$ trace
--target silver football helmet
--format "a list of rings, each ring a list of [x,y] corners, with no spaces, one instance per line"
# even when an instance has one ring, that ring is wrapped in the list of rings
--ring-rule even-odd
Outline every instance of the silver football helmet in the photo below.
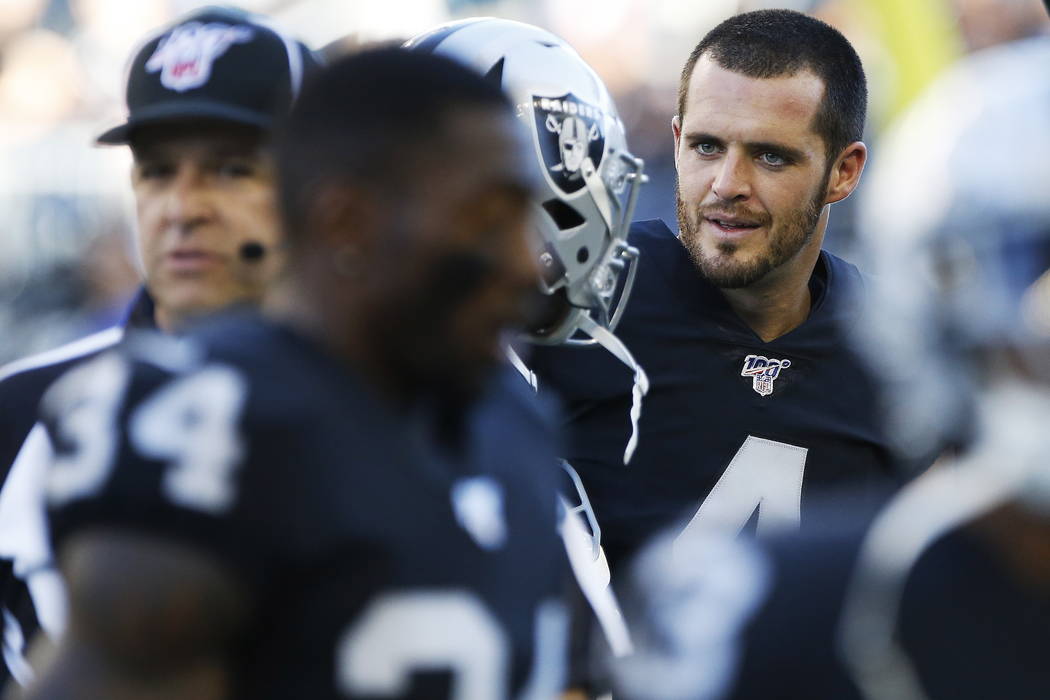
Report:
[[[890,435],[905,454],[921,454],[943,443],[969,439],[957,427],[969,423],[983,393],[1011,373],[1000,359],[1004,350],[1023,363],[1039,382],[1050,382],[1050,109],[1050,83],[1007,71],[1007,67],[1050,58],[1050,39],[1041,37],[976,54],[942,78],[882,141],[880,166],[873,171],[861,209],[861,249],[872,277],[866,293],[864,322],[857,326],[858,351],[871,362],[884,382]],[[994,148],[972,148],[991,132],[997,133]]]
[[[856,329],[858,349],[870,362],[885,387],[887,431],[905,458],[929,454],[945,443],[962,448],[908,486],[877,518],[860,553],[839,629],[842,654],[868,699],[921,700],[926,697],[917,673],[897,637],[897,617],[907,574],[935,539],[1008,501],[1050,517],[1050,437],[1045,424],[1050,412],[1050,81],[1033,78],[1030,67],[1050,64],[1050,37],[1043,35],[970,55],[937,81],[882,142],[882,158],[870,181],[859,227],[872,278],[864,302],[867,309]]]
[[[565,41],[547,31],[527,24],[496,18],[471,18],[442,25],[408,41],[405,48],[444,55],[471,66],[499,83],[514,105],[518,117],[528,131],[542,174],[537,216],[543,247],[538,253],[542,272],[541,289],[551,302],[542,319],[526,331],[529,341],[544,344],[589,344],[595,342],[574,337],[596,326],[611,331],[616,327],[632,287],[636,266],[627,264],[639,253],[625,241],[640,185],[644,182],[643,163],[628,151],[623,123],[602,80]],[[629,270],[618,295],[616,287],[626,266]]]

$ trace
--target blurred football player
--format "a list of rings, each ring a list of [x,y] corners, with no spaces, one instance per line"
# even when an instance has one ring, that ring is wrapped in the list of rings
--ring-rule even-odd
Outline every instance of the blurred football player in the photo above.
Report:
[[[541,271],[542,309],[533,316],[524,337],[532,343],[551,345],[603,346],[634,371],[636,381],[632,421],[636,421],[640,394],[647,385],[645,377],[622,344],[613,336],[633,284],[635,267],[621,280],[627,262],[637,257],[637,251],[626,243],[628,223],[644,179],[642,162],[630,154],[622,121],[602,80],[565,40],[539,27],[508,20],[489,18],[476,18],[444,24],[407,42],[411,50],[449,56],[479,71],[505,90],[514,104],[543,175],[535,203],[535,219],[543,248],[536,251]],[[634,448],[632,441],[624,440],[623,461],[629,461]],[[515,353],[515,362],[533,384],[536,380]],[[624,285],[618,295],[617,283]]]
[[[804,495],[835,483],[875,483],[893,474],[892,458],[879,428],[870,383],[843,338],[843,329],[858,318],[855,298],[863,283],[856,267],[821,249],[832,204],[845,198],[857,187],[868,152],[861,140],[866,104],[865,78],[859,58],[845,38],[830,26],[794,11],[774,10],[739,14],[710,31],[694,49],[682,72],[677,113],[672,122],[678,180],[678,235],[658,220],[633,224],[629,242],[641,251],[636,284],[616,332],[647,372],[651,386],[633,461],[626,469],[617,454],[630,426],[623,418],[632,393],[629,378],[609,359],[558,348],[539,348],[532,359],[538,377],[567,398],[570,433],[569,460],[579,472],[594,505],[613,572],[644,541],[674,523],[684,540],[710,527],[765,532],[799,525]]]
[[[512,101],[542,175],[532,209],[542,246],[535,251],[541,272],[541,305],[522,337],[529,342],[549,345],[602,346],[634,371],[635,381],[630,408],[630,421],[637,423],[648,381],[626,347],[613,334],[631,290],[636,266],[625,276],[626,262],[637,257],[637,250],[626,244],[627,228],[643,180],[643,163],[629,153],[622,121],[602,80],[566,41],[539,27],[503,19],[474,18],[445,24],[410,40],[405,46],[415,51],[443,55],[467,64],[504,89]],[[600,529],[581,481],[568,462],[561,462],[568,478],[563,489],[565,512],[581,516],[563,518],[562,530],[572,566],[614,652],[626,653],[631,646],[617,606],[608,589],[609,570],[600,546]],[[513,363],[534,388],[537,380],[527,366],[529,354],[527,346],[520,357],[515,349],[507,349]],[[633,435],[621,447],[625,463],[631,459],[636,439]]]
[[[394,49],[361,52],[324,69],[297,100],[278,145],[277,160],[287,259],[281,293],[266,315],[240,314],[218,319],[176,340],[153,334],[128,338],[123,354],[109,353],[61,379],[43,401],[57,456],[47,483],[56,550],[70,591],[70,627],[34,697],[467,698],[551,697],[559,689],[565,622],[560,597],[564,558],[555,526],[556,452],[535,396],[522,381],[502,385],[503,336],[523,320],[538,272],[529,242],[534,170],[509,104],[498,88],[452,60]]]
[[[4,478],[0,501],[0,602],[4,607],[3,655],[6,667],[23,684],[32,674],[22,655],[27,640],[40,623],[53,635],[62,627],[63,610],[41,525],[40,482],[46,450],[39,431],[33,432],[40,397],[61,374],[121,342],[127,328],[158,328],[167,332],[177,331],[193,320],[228,305],[258,302],[279,273],[282,257],[270,141],[274,121],[287,111],[306,75],[318,65],[311,51],[271,26],[264,18],[229,9],[206,8],[184,17],[146,41],[132,59],[127,84],[128,121],[100,135],[99,144],[128,144],[134,157],[131,181],[137,205],[137,232],[144,286],[128,310],[124,324],[65,346],[0,368],[0,478]]]
[[[862,240],[875,275],[864,304],[870,307],[854,330],[859,353],[876,369],[893,446],[907,458],[948,442],[959,446],[872,515],[844,493],[818,510],[798,535],[757,542],[724,540],[690,548],[673,561],[655,550],[649,554],[650,575],[638,568],[636,582],[651,595],[637,613],[654,637],[668,643],[645,647],[636,666],[623,666],[624,697],[667,697],[644,687],[654,670],[684,681],[706,666],[705,693],[696,681],[674,697],[906,700],[1032,699],[1050,697],[1050,667],[1044,661],[1050,638],[1050,442],[1045,426],[1050,404],[1050,81],[1032,79],[1031,67],[1050,62],[1050,36],[1044,35],[972,54],[942,76],[885,138],[885,151],[862,209]],[[972,148],[994,134],[994,149]],[[667,565],[663,577],[650,573],[662,562]]]

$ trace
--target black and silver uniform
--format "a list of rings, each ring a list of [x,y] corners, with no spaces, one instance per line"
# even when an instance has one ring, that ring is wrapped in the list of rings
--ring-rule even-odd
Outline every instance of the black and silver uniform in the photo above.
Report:
[[[44,401],[58,458],[47,482],[56,552],[74,534],[95,528],[126,529],[184,542],[222,562],[252,593],[253,627],[236,654],[237,698],[463,697],[490,698],[548,696],[559,687],[566,629],[561,595],[565,558],[556,529],[556,453],[548,420],[528,388],[511,372],[499,375],[457,424],[437,406],[396,411],[345,365],[299,333],[252,316],[222,318],[181,340],[152,336],[128,339],[125,353],[100,356],[88,369],[67,376]],[[87,479],[85,458],[111,454]],[[78,432],[94,416],[111,430]]]
[[[828,486],[878,484],[897,472],[882,432],[873,385],[844,336],[845,326],[857,320],[856,296],[864,284],[857,267],[822,251],[810,282],[812,307],[808,318],[795,330],[765,343],[732,310],[720,291],[700,276],[681,242],[661,220],[633,224],[629,242],[641,251],[635,284],[617,333],[649,376],[650,389],[643,402],[637,450],[629,465],[623,465],[623,448],[631,434],[632,375],[609,354],[572,347],[538,347],[530,362],[544,388],[555,390],[565,400],[569,432],[568,458],[582,478],[602,528],[604,546],[614,570],[649,537],[667,526],[710,523],[728,527],[773,528],[798,524],[809,494]]]

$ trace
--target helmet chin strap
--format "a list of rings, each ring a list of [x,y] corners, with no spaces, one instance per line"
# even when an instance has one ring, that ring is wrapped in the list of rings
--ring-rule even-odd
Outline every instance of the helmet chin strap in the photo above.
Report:
[[[628,464],[637,446],[638,438],[638,424],[640,419],[642,406],[642,397],[649,391],[649,381],[647,375],[623,343],[610,331],[596,322],[589,316],[584,315],[579,323],[579,328],[631,369],[634,374],[634,382],[632,390],[632,405],[630,413],[632,432],[624,453],[624,465]]]
[[[642,403],[642,398],[649,390],[648,377],[627,348],[614,334],[587,314],[582,314],[577,326],[580,330],[630,368],[634,374],[630,415],[632,431],[624,453],[624,465],[629,463],[637,446]],[[579,169],[586,186],[606,225],[608,231],[616,233],[623,224],[613,219],[612,204],[615,200],[610,194],[590,157],[585,157]],[[534,389],[538,386],[536,377],[516,353],[508,346],[508,356],[512,364]],[[636,170],[635,179],[626,214],[628,218],[633,211],[637,193],[636,185],[645,181],[642,171],[643,165],[639,159],[629,158]],[[629,293],[636,268],[633,264],[625,291]],[[570,340],[566,344],[581,344]]]
[[[639,429],[638,425],[641,415],[643,396],[649,391],[649,381],[647,375],[623,343],[611,332],[588,316],[584,315],[579,322],[579,330],[586,334],[632,370],[634,374],[634,383],[632,389],[632,405],[630,411],[630,416],[632,431],[624,452],[624,465],[629,463],[637,446]],[[505,351],[511,364],[534,389],[538,389],[538,379],[512,347],[508,345]]]
[[[534,390],[538,390],[538,381],[535,373],[531,371],[515,350],[508,344],[505,348],[506,355],[511,364]]]
[[[610,575],[607,561],[600,545],[601,531],[585,489],[577,473],[563,458],[560,463],[563,470],[569,475],[581,504],[574,507],[561,494],[558,499],[561,513],[559,530],[563,539],[571,568],[581,591],[591,607],[614,656],[618,658],[634,653],[631,637],[615,595],[609,585]],[[505,350],[510,363],[534,389],[538,388],[537,378],[511,346],[507,345]],[[626,463],[636,443],[637,418],[633,407],[632,418],[634,433],[625,458]],[[640,368],[634,363],[637,393],[639,372],[647,390],[648,382]],[[629,358],[626,348],[612,334],[605,331]],[[635,407],[640,415],[640,396],[636,397]],[[582,516],[591,530],[589,536],[581,520]]]

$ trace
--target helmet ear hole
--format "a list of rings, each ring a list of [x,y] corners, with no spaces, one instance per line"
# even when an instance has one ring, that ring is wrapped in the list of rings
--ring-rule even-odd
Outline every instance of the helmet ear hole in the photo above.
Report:
[[[551,199],[543,202],[542,206],[546,212],[550,215],[559,230],[566,230],[575,228],[585,223],[585,218],[575,209],[560,199]]]
[[[503,73],[505,61],[505,58],[501,57],[485,74],[485,79],[497,86],[502,88]]]

